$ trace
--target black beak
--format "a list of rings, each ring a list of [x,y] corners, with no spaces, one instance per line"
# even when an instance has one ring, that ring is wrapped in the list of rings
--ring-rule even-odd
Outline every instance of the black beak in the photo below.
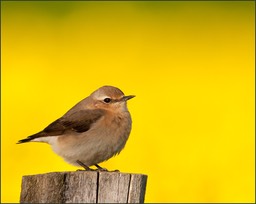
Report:
[[[135,95],[130,95],[128,96],[123,96],[122,101],[126,101],[131,99],[135,97]]]

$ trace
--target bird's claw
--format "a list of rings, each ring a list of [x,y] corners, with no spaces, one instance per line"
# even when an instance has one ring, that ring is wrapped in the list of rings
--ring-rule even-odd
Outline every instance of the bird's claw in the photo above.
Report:
[[[96,170],[94,169],[90,169],[92,168],[88,169],[78,169],[75,171],[97,171],[97,168]]]
[[[98,168],[96,171],[102,172],[100,171],[105,172],[110,172],[105,168]]]
[[[121,171],[117,170],[110,171],[105,168],[99,169],[93,169],[89,168],[91,169],[78,169],[75,171],[91,171],[104,172],[119,172]]]
[[[75,171],[90,171],[105,172],[119,172],[121,171],[117,170],[110,171],[105,168],[103,168],[97,164],[93,165],[97,167],[97,169],[92,169],[88,167],[90,166],[85,165],[85,164],[78,160],[76,162],[85,169],[82,169],[84,170],[79,169]]]

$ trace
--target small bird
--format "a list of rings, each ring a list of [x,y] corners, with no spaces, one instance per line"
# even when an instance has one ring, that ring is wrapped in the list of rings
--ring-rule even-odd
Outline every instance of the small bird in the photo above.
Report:
[[[50,124],[43,130],[24,139],[18,141],[18,144],[29,142],[42,142],[50,144],[54,152],[63,158],[67,162],[76,166],[81,166],[87,170],[94,170],[89,167],[92,166],[96,166],[98,170],[108,171],[106,169],[99,166],[98,164],[107,160],[117,154],[119,154],[124,147],[130,134],[132,123],[131,116],[127,107],[127,100],[128,100],[136,96],[132,95],[126,96],[124,94],[119,88],[111,86],[103,86],[95,91],[90,95],[79,102],[61,117]]]

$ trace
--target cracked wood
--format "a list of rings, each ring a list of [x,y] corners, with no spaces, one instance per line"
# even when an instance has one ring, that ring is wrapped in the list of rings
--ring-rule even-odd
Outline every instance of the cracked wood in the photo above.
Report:
[[[20,197],[20,202],[23,203],[143,203],[146,189],[147,175],[139,174],[133,174],[114,172],[79,171],[74,172],[57,172],[35,175],[23,176],[22,181],[22,187]]]

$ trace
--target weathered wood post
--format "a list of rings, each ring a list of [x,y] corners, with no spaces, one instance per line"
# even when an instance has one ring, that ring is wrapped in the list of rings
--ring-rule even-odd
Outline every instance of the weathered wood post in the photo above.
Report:
[[[146,189],[147,175],[139,174],[131,174],[116,172],[107,172],[85,171],[77,171],[73,172],[57,172],[35,175],[23,176],[22,181],[22,185],[20,199],[20,203],[143,203]]]

